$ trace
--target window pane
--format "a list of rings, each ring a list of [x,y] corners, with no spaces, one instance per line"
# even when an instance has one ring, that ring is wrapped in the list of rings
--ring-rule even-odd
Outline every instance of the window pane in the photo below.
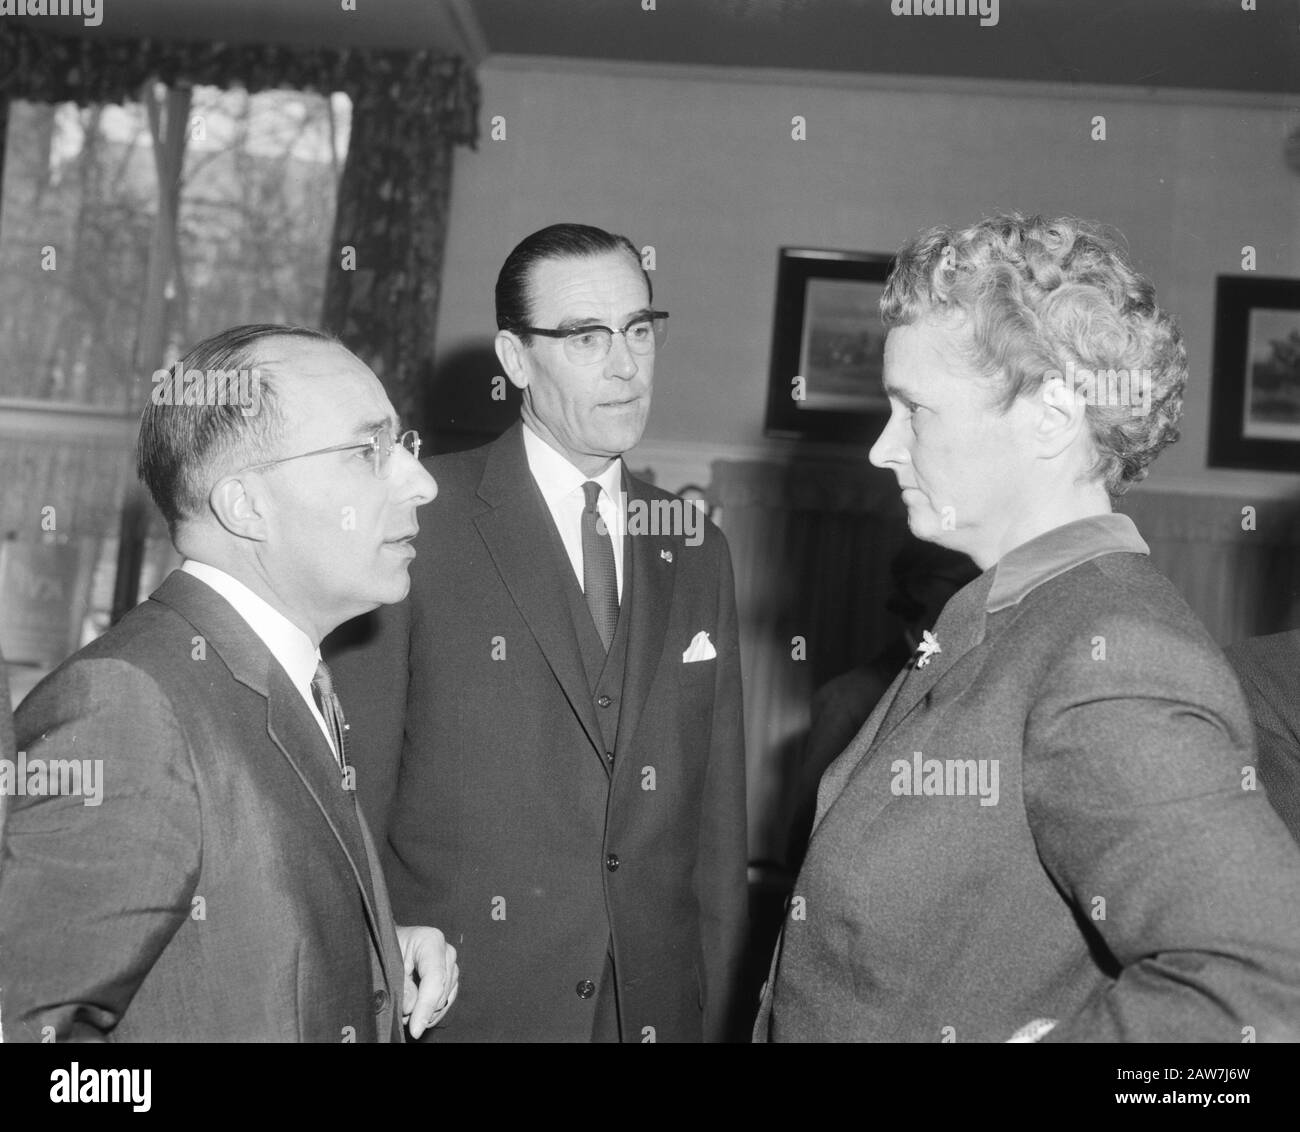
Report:
[[[0,208],[0,483],[0,539],[8,546],[0,576],[0,637],[12,636],[12,652],[35,664],[60,656],[106,626],[113,595],[120,512],[125,489],[134,479],[134,420],[153,388],[152,371],[211,333],[239,323],[271,321],[316,325],[320,318],[339,176],[346,152],[352,110],[348,98],[287,91],[247,92],[195,88],[185,125],[186,145],[174,239],[176,258],[162,301],[164,357],[135,364],[157,226],[159,187],[151,125],[145,103],[83,108],[11,101]],[[22,587],[42,574],[31,565],[41,554],[60,556],[67,576],[57,601],[71,610],[70,626],[9,624],[31,604]],[[146,596],[175,560],[159,521],[147,541],[140,593]]]
[[[346,151],[350,114],[349,99],[275,90],[255,95],[200,87],[194,94],[180,215],[184,294],[174,294],[168,360],[209,334],[240,323],[271,322],[317,325],[320,317],[339,176]]]
[[[135,413],[148,395],[150,373],[134,373],[133,357],[141,319],[158,206],[158,182],[148,115],[143,104],[83,108],[12,102],[0,216],[0,397],[70,403]],[[347,98],[291,91],[247,92],[195,89],[189,117],[177,232],[179,259],[166,287],[167,362],[205,335],[241,322],[276,321],[316,324],[319,319],[339,172],[346,152],[351,107]]]

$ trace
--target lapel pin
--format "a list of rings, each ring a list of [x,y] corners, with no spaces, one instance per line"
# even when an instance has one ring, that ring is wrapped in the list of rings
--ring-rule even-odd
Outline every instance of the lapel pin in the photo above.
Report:
[[[915,667],[919,669],[926,667],[934,655],[943,652],[936,637],[931,631],[927,630],[922,633],[922,640],[915,651]]]
[[[661,559],[669,563],[673,563],[673,553],[671,550],[661,549],[660,554]]]

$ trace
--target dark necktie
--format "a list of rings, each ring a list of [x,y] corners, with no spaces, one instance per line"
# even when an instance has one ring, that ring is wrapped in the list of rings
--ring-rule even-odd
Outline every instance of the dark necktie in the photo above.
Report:
[[[330,671],[323,660],[318,663],[312,685],[317,702],[334,742],[335,756],[341,768],[346,769],[348,765],[346,754],[346,743],[345,738],[348,728],[339,698],[334,691]]]
[[[581,532],[583,559],[583,587],[586,601],[606,651],[610,648],[617,624],[619,608],[615,562],[611,538],[600,519],[597,507],[600,485],[592,480],[582,485],[587,502],[582,513]]]

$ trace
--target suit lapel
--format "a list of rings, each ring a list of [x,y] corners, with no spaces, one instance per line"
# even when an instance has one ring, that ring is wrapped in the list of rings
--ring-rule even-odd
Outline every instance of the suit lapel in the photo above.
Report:
[[[546,553],[558,536],[526,462],[520,425],[516,425],[491,446],[478,494],[493,508],[475,519],[476,526],[506,587],[603,765],[603,744],[575,630],[563,586],[564,575],[539,563],[553,557]]]
[[[941,648],[923,668],[910,664],[880,724],[877,738],[882,742],[921,704],[937,683],[951,672],[971,649],[983,640],[985,627],[985,605],[995,572],[990,569],[967,585],[946,604],[932,632]]]
[[[900,672],[848,747],[826,771],[818,791],[818,801],[813,827],[814,834],[824,815],[849,782],[860,763],[872,755],[926,698],[942,678],[950,675],[959,680],[962,675],[962,663],[983,638],[985,622],[984,608],[994,572],[990,571],[968,584],[948,602],[933,630],[941,649],[922,669],[911,662]]]
[[[347,858],[361,892],[370,934],[381,957],[392,950],[385,940],[392,927],[391,915],[382,920],[377,910],[371,872],[373,864],[357,824],[349,818],[356,813],[354,793],[343,789],[340,772],[328,743],[287,674],[260,639],[224,599],[204,583],[180,570],[172,572],[151,598],[178,612],[199,632],[205,647],[216,653],[235,679],[267,699],[267,736],[297,774],[323,815]]]
[[[624,701],[619,726],[616,754],[628,745],[633,737],[656,672],[662,658],[677,573],[672,560],[679,552],[671,535],[632,534],[624,533],[624,559],[634,580],[635,592],[632,607],[627,659],[623,688]],[[624,485],[629,505],[634,500],[648,500],[644,484],[624,470]]]
[[[267,722],[268,735],[298,775],[318,806],[347,857],[362,896],[372,940],[378,955],[387,957],[391,948],[387,937],[392,928],[391,913],[387,920],[381,919],[377,906],[372,870],[373,862],[360,829],[354,791],[344,788],[340,771],[327,741],[294,687],[278,664],[273,664],[270,675]],[[385,962],[385,978],[389,967]]]
[[[815,815],[810,837],[810,841],[828,808],[840,794],[859,764],[871,749],[884,721],[898,696],[900,688],[911,673],[906,667],[896,677],[859,731],[845,749],[825,771],[818,788]]]
[[[392,924],[395,930],[380,933],[382,944],[379,949],[385,982],[391,993],[387,1009],[392,1037],[395,1042],[405,1041],[402,1019],[403,996],[405,987],[404,965],[395,929],[396,925],[385,881],[379,865],[379,855],[359,806],[357,810],[358,827],[365,846],[370,867],[374,896],[380,924]]]

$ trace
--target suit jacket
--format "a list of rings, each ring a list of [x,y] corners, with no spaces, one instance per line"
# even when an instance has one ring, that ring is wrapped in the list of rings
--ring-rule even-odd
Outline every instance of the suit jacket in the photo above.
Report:
[[[1225,651],[1239,678],[1255,723],[1258,748],[1259,776],[1266,788],[1268,797],[1295,839],[1300,844],[1300,629],[1251,639],[1232,646]]]
[[[387,896],[365,828],[321,730],[284,670],[228,603],[204,583],[179,571],[104,636],[69,659],[30,693],[16,714],[19,745],[30,760],[102,760],[100,804],[70,794],[12,797],[0,861],[0,1004],[6,1040],[223,1041],[401,1041],[402,964]]]
[[[747,929],[745,783],[738,638],[731,563],[723,535],[707,522],[700,545],[688,546],[682,534],[626,534],[624,554],[633,582],[625,679],[612,767],[607,757],[571,610],[579,586],[526,460],[520,424],[488,446],[427,461],[440,487],[437,501],[423,514],[408,602],[379,610],[351,631],[369,634],[362,645],[331,654],[336,683],[349,709],[363,804],[383,842],[384,863],[397,914],[437,922],[458,949],[462,978],[456,1010],[433,1040],[591,1040],[593,1029],[592,989],[613,953],[622,1040],[701,1040],[726,1033]],[[700,630],[709,632],[717,658],[686,664],[682,655]],[[675,498],[633,478],[624,477],[631,502]]]
[[[1038,1019],[1057,1023],[1045,1040],[1241,1040],[1248,1031],[1260,1040],[1300,1038],[1300,854],[1260,791],[1246,789],[1254,753],[1250,723],[1235,680],[1215,645],[1171,585],[1148,565],[1143,543],[1122,515],[1061,526],[1011,553],[949,601],[935,629],[942,653],[902,674],[822,783],[814,833],[787,920],[777,967],[754,1032],[758,1040],[1003,1041]],[[1026,567],[1034,561],[1056,563],[1046,575]]]

